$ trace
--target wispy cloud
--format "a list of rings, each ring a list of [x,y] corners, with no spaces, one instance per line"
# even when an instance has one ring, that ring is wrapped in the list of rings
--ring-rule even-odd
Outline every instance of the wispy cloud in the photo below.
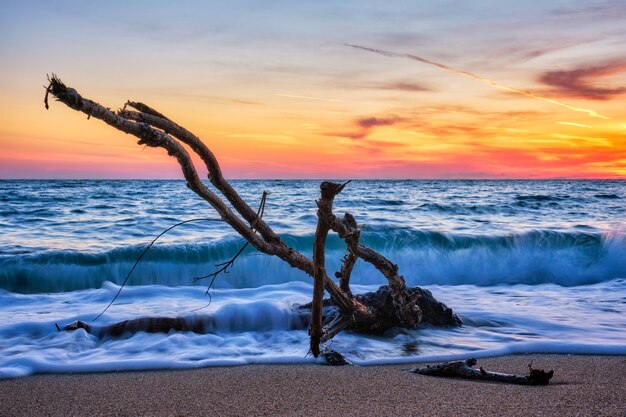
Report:
[[[282,97],[299,99],[310,100],[320,101],[333,102],[342,102],[342,100],[329,98],[322,97],[308,96],[299,95],[283,94],[274,94],[275,96]]]
[[[273,143],[288,144],[293,144],[295,138],[293,136],[284,134],[274,134],[252,133],[231,133],[226,135],[226,137],[237,139],[247,139],[254,140],[265,141]]]
[[[379,126],[387,126],[395,124],[399,121],[398,117],[392,116],[394,117],[370,117],[358,119],[355,123],[360,127],[366,129],[370,129]]]
[[[425,85],[409,81],[391,81],[393,82],[378,83],[364,84],[360,84],[352,87],[357,88],[362,88],[380,90],[387,90],[407,92],[429,92],[434,90],[432,88]]]
[[[527,50],[523,50],[519,51],[519,55],[522,59],[522,61],[526,61],[534,59],[554,52],[558,52],[564,50],[588,44],[600,40],[599,38],[590,38],[585,40],[577,41],[566,41],[561,44],[554,45],[550,46],[543,46],[533,49]],[[513,52],[514,56],[517,53]]]
[[[590,66],[581,67],[569,70],[563,70],[547,72],[540,76],[540,81],[550,87],[550,92],[562,96],[595,100],[608,100],[616,96],[626,92],[626,87],[616,87],[612,88],[596,86],[591,84],[598,79],[606,77],[626,71],[626,60],[618,60]]]
[[[591,129],[593,127],[584,124],[571,122],[557,122],[558,124],[565,125],[569,125],[578,127],[589,128]]]
[[[580,6],[573,5],[554,9],[551,14],[558,16],[560,18],[567,18],[576,17],[588,20],[600,21],[615,20],[623,20],[624,16],[626,16],[626,4],[621,0],[607,0],[600,2],[591,2],[587,3],[583,2]]]
[[[350,44],[346,44],[346,46],[371,52],[390,57],[405,58],[431,65],[446,71],[479,81],[498,89],[557,105],[573,111],[586,113],[590,116],[606,119],[610,118],[600,114],[593,110],[570,105],[557,100],[541,96],[530,91],[515,88],[504,85],[483,77],[474,74],[464,70],[459,69],[443,64],[432,61],[415,55],[403,53],[398,53],[362,46]]]
[[[353,122],[354,126],[352,129],[344,131],[330,132],[326,133],[326,136],[331,136],[342,137],[356,140],[366,138],[370,134],[372,130],[378,127],[391,126],[401,121],[401,118],[397,116],[387,116],[385,117],[368,117],[358,118]]]
[[[221,96],[217,96],[208,94],[192,93],[188,93],[181,91],[166,91],[162,94],[168,97],[181,98],[187,101],[210,102],[233,105],[265,106],[265,103],[244,98]]]
[[[355,140],[363,139],[369,135],[369,132],[365,130],[353,131],[346,130],[344,131],[330,131],[323,134],[326,136],[337,137],[350,139]]]
[[[410,92],[423,92],[432,91],[432,88],[419,84],[412,82],[404,82],[400,81],[398,82],[394,82],[386,84],[382,84],[376,87],[380,89],[395,90]]]

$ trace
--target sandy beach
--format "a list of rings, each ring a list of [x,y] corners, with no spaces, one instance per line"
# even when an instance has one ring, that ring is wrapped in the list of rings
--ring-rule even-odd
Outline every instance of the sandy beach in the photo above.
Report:
[[[530,362],[537,368],[554,369],[555,375],[549,386],[534,387],[421,376],[404,370],[415,365],[358,367],[354,366],[338,367],[307,365],[266,365],[208,368],[193,370],[127,372],[92,374],[61,374],[39,375],[0,381],[1,416],[43,416],[148,415],[152,416],[191,415],[220,416],[331,416],[336,415],[359,416],[388,416],[413,415],[459,416],[626,416],[626,356],[528,355],[479,359],[479,364],[490,370],[512,373],[525,373]]]

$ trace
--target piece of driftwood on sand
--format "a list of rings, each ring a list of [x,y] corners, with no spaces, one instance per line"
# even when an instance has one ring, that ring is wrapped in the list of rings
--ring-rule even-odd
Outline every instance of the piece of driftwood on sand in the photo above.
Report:
[[[471,358],[466,360],[446,362],[421,368],[416,368],[412,371],[417,374],[444,377],[452,377],[479,380],[488,381],[502,382],[521,385],[547,385],[555,373],[551,370],[547,372],[541,369],[535,369],[529,364],[529,373],[526,375],[517,375],[488,371],[482,368],[476,369],[474,367],[477,363],[476,359]]]

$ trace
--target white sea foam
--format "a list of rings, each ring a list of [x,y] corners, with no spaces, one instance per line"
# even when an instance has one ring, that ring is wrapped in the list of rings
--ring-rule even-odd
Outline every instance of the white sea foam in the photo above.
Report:
[[[243,242],[180,182],[138,181],[0,181],[0,377],[14,377],[43,372],[75,372],[178,368],[259,363],[314,363],[308,352],[308,336],[293,306],[311,301],[311,278],[274,258],[246,251],[229,273],[218,278],[209,308],[193,311],[209,303],[203,286],[190,286],[193,277],[209,273],[238,250]],[[400,363],[520,353],[626,354],[626,204],[625,183],[618,181],[354,181],[336,200],[337,213],[352,212],[362,228],[362,241],[380,251],[398,264],[409,285],[425,286],[462,316],[465,326],[446,329],[427,327],[375,337],[342,332],[332,342],[332,346],[358,365]],[[252,205],[264,190],[271,191],[264,217],[288,244],[310,257],[319,183],[315,181],[242,181],[234,184]],[[112,307],[93,326],[148,316],[191,316],[204,320],[210,333],[135,334],[100,339],[83,331],[57,332],[55,323],[63,326],[75,320],[91,321],[113,298],[134,262],[153,236],[180,220],[198,217],[205,212],[209,219],[175,229],[158,242],[139,265]],[[359,262],[353,273],[354,292],[373,291],[385,281],[373,268]],[[327,270],[337,270],[346,246],[334,235],[328,239]]]
[[[118,286],[108,282],[102,289],[52,294],[18,294],[7,292],[0,293],[0,376],[13,377],[39,372],[75,372],[198,367],[260,363],[308,363],[314,360],[307,356],[308,340],[306,331],[292,324],[299,313],[292,306],[310,301],[312,289],[309,283],[293,282],[246,289],[223,289],[214,291],[211,304],[204,312],[189,311],[207,302],[203,289],[191,287],[138,286],[126,288],[117,303],[94,326],[142,316],[206,316],[215,321],[210,334],[179,333],[159,334],[138,333],[117,338],[98,338],[81,330],[73,332],[58,332],[53,323],[63,325],[75,320],[91,320],[117,290]],[[331,346],[359,365],[386,364],[522,353],[626,354],[626,317],[625,280],[615,280],[588,286],[564,288],[553,284],[480,287],[470,285],[429,287],[438,298],[455,307],[465,321],[465,327],[449,329],[428,327],[379,337],[370,337],[344,332],[336,337]],[[356,285],[354,289],[360,292],[372,290],[377,287]]]
[[[476,236],[384,228],[363,232],[363,240],[398,263],[409,284],[469,284],[482,285],[554,283],[565,286],[592,284],[626,276],[626,237],[621,235],[578,232],[533,231],[517,235],[491,236]],[[53,292],[100,287],[104,281],[121,283],[145,247],[131,246],[98,253],[71,251],[56,251],[0,257],[0,287],[17,292]],[[214,265],[223,262],[241,247],[241,239],[225,238],[209,244],[194,244],[158,246],[150,251],[131,277],[130,284],[145,284],[190,285],[194,277],[206,275],[216,269]],[[236,268],[216,282],[217,288],[242,288],[296,281],[309,281],[307,276],[276,258],[248,251],[238,260]],[[380,281],[380,276],[373,267],[359,262],[354,273],[354,282],[360,284],[372,284]],[[336,269],[345,249],[336,237],[329,240],[328,269]],[[293,247],[307,253],[313,245],[313,235],[301,236],[283,236]]]

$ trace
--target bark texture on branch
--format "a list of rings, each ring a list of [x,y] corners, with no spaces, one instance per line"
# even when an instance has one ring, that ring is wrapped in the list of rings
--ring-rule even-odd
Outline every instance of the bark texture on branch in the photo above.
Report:
[[[332,205],[335,196],[340,192],[343,187],[329,182],[325,182],[321,184],[321,198],[317,202],[318,208],[318,221],[314,238],[313,254],[314,270],[314,279],[313,294],[311,308],[311,323],[309,332],[310,336],[310,348],[314,357],[318,356],[320,352],[320,343],[323,332],[322,325],[322,312],[324,293],[324,288],[323,284],[326,276],[325,261],[325,245],[330,226],[323,218],[320,214],[324,207]]]
[[[138,122],[143,122],[160,129],[190,146],[193,151],[199,155],[206,166],[208,171],[208,177],[213,185],[219,190],[246,221],[260,233],[265,240],[277,244],[281,243],[280,239],[274,232],[240,196],[232,186],[224,179],[217,159],[207,146],[195,135],[148,106],[142,103],[128,101],[125,105],[139,110],[139,112],[128,111],[124,109],[118,113],[121,117]]]
[[[500,382],[523,385],[547,385],[555,373],[551,370],[547,372],[541,369],[533,369],[529,364],[529,374],[524,376],[487,371],[481,367],[478,369],[473,368],[477,363],[477,359],[468,359],[463,361],[454,361],[428,366],[425,368],[416,368],[412,372],[424,375],[450,377],[454,377],[470,379]]]
[[[150,108],[150,113],[142,113],[140,121],[134,121],[141,116],[123,117],[129,113],[123,109],[116,113],[93,101],[82,97],[75,89],[68,87],[53,75],[47,91],[59,101],[71,108],[103,121],[121,131],[135,136],[140,139],[138,143],[153,147],[161,147],[178,161],[189,188],[209,203],[232,228],[261,252],[279,257],[291,266],[299,269],[312,276],[313,272],[313,262],[299,252],[272,238],[266,240],[230,210],[222,200],[202,183],[188,153],[175,138],[164,132],[170,130],[194,143],[190,135],[196,137],[183,128],[175,129],[175,123],[154,115],[159,112]],[[349,310],[352,302],[331,279],[327,278],[324,283],[325,288],[342,309]],[[211,161],[210,167],[219,171],[220,181],[224,182],[218,162],[203,151],[199,151],[201,158]],[[228,194],[232,199],[231,203],[241,212],[248,211],[239,204],[232,194]],[[263,220],[257,218],[256,212],[251,209],[254,221],[261,225],[265,224]],[[144,103],[141,108],[149,108]],[[271,235],[276,236],[272,230]]]
[[[318,202],[318,220],[312,260],[285,244],[260,215],[245,202],[223,176],[220,166],[214,154],[198,137],[158,111],[143,103],[128,101],[123,109],[116,112],[82,96],[53,75],[49,80],[45,102],[48,109],[48,94],[73,109],[98,119],[123,132],[139,138],[139,144],[162,148],[177,160],[190,189],[210,204],[227,224],[260,252],[277,257],[314,278],[314,289],[310,320],[311,350],[315,357],[321,353],[319,345],[345,329],[379,334],[392,327],[412,328],[423,322],[438,325],[461,325],[461,321],[448,307],[434,299],[429,291],[419,288],[408,288],[396,265],[376,251],[360,243],[360,230],[354,217],[348,213],[338,219],[332,209],[334,197],[347,185],[328,182],[321,183],[321,196]],[[359,258],[370,263],[386,278],[388,285],[373,293],[353,295],[350,289],[350,279],[353,268]],[[182,318],[150,318],[124,322],[108,327],[112,334],[133,330],[163,331],[176,330],[201,331],[195,323],[187,323]],[[328,275],[325,268],[325,240],[331,229],[346,241],[347,250],[341,269],[335,274],[341,283],[337,285]],[[207,168],[210,181],[232,207],[233,211],[221,197],[202,183],[188,153],[181,143],[186,145],[199,156]],[[330,302],[324,302],[324,290],[330,294]],[[68,327],[67,331],[89,326]]]
[[[310,347],[313,354],[316,358],[320,352],[319,344],[323,341],[330,339],[337,333],[347,327],[352,326],[357,323],[368,323],[376,321],[376,317],[368,307],[349,292],[343,291],[352,300],[352,304],[348,310],[340,307],[340,316],[335,318],[326,329],[322,329],[323,281],[328,278],[325,267],[325,242],[331,227],[329,213],[332,213],[332,207],[335,196],[341,192],[347,183],[341,184],[329,182],[322,182],[320,186],[321,196],[317,202],[318,208],[318,222],[314,240],[313,261],[315,266],[313,299],[311,305]]]

